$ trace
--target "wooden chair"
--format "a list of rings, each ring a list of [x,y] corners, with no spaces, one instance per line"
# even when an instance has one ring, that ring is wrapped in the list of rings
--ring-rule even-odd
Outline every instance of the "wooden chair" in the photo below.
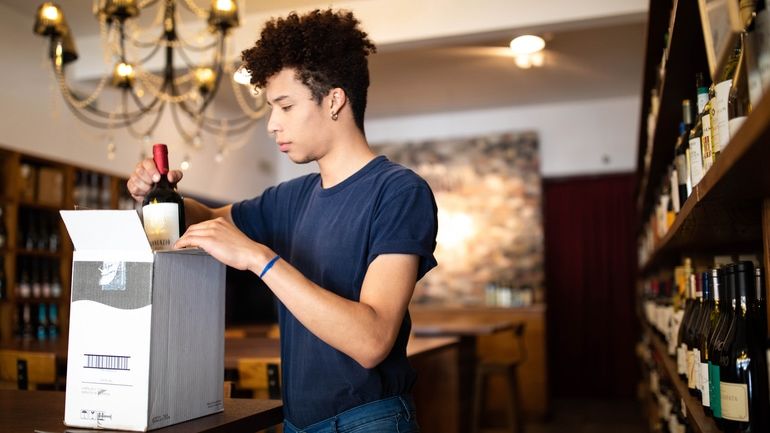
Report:
[[[237,366],[238,377],[234,387],[239,391],[245,390],[250,392],[252,398],[271,399],[281,399],[280,374],[280,358],[239,358]],[[283,431],[282,426],[276,426],[263,430],[256,433],[280,433]]]
[[[523,423],[521,409],[521,398],[518,380],[518,368],[526,359],[526,348],[524,342],[525,323],[519,323],[514,326],[513,332],[515,344],[515,348],[508,358],[500,359],[479,360],[475,376],[473,403],[472,428],[473,433],[486,430],[482,425],[487,381],[491,375],[501,375],[505,378],[507,385],[508,403],[505,407],[506,423],[504,430],[496,429],[494,430],[515,433],[523,433]]]
[[[260,398],[281,399],[280,372],[280,358],[238,358],[237,368],[238,376],[236,384],[236,390],[246,390],[251,391],[253,398]]]
[[[31,352],[3,349],[0,352],[0,384],[5,388],[13,388],[22,390],[33,389],[37,389],[41,386],[51,387],[57,390],[59,384],[57,380],[55,354],[51,353]]]

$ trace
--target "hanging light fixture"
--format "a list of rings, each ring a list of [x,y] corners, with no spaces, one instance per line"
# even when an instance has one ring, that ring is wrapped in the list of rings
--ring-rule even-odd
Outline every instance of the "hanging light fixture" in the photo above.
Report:
[[[51,1],[39,5],[33,32],[50,39],[49,54],[57,83],[67,105],[77,117],[88,125],[106,129],[125,128],[143,143],[149,143],[165,110],[169,108],[174,125],[185,143],[196,149],[202,147],[203,133],[208,134],[217,141],[218,155],[226,153],[231,139],[248,131],[267,109],[263,94],[248,83],[233,81],[234,67],[227,59],[226,43],[231,29],[239,26],[238,9],[235,0],[212,0],[208,11],[198,6],[194,0],[184,0],[181,4],[207,24],[206,37],[210,41],[193,43],[182,38],[177,0],[94,0],[93,11],[99,22],[106,61],[111,62],[109,73],[103,77],[90,95],[82,96],[71,89],[67,81],[66,66],[79,58],[70,29],[60,7]],[[236,101],[242,113],[231,118],[214,117],[209,108],[222,86],[223,77],[231,83]],[[103,109],[97,101],[109,83],[120,92],[113,109]],[[156,6],[157,12],[154,27],[142,28],[135,22],[138,15]],[[158,73],[147,66],[160,52],[164,64]],[[193,52],[208,57],[204,63],[196,63],[190,59]],[[113,143],[109,153],[114,155]]]
[[[514,55],[516,65],[523,69],[528,69],[533,66],[538,67],[543,65],[544,61],[543,49],[545,48],[545,40],[539,36],[533,35],[522,35],[513,39],[510,43],[510,48]]]

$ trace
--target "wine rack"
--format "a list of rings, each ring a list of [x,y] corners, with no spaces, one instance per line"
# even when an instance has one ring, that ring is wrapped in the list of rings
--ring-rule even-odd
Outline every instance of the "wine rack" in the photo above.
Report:
[[[700,182],[695,186],[665,235],[656,241],[653,248],[639,265],[640,293],[643,280],[668,273],[686,257],[691,257],[696,265],[713,264],[713,258],[718,255],[735,256],[751,253],[760,258],[764,270],[765,288],[770,287],[770,198],[770,145],[770,96],[767,91],[756,104],[743,125],[732,138]],[[641,221],[646,221],[654,210],[657,192],[666,178],[667,167],[673,160],[682,99],[695,97],[695,73],[708,71],[698,4],[694,1],[650,1],[639,139],[637,207]],[[669,357],[664,340],[643,322],[645,339],[650,341],[651,350],[659,355],[658,374],[665,375],[673,384],[687,411],[687,420],[693,431],[704,433],[719,432],[714,420],[705,414],[699,401],[690,395],[686,385],[677,374],[675,361]],[[639,227],[640,239],[644,229]],[[765,289],[765,303],[769,299]]]
[[[58,212],[62,209],[76,209],[133,208],[133,203],[125,188],[125,178],[11,150],[0,149],[0,206],[3,215],[0,220],[5,234],[4,245],[0,245],[1,286],[4,290],[0,294],[0,342],[17,339],[34,340],[51,340],[67,337],[68,323],[72,245]]]

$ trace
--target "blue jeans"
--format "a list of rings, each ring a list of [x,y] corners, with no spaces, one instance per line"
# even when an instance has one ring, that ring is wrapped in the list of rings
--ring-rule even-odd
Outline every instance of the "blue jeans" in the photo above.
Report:
[[[350,409],[335,416],[300,429],[291,424],[288,420],[284,420],[284,433],[419,433],[419,428],[415,416],[415,407],[410,396],[396,396],[364,404]]]

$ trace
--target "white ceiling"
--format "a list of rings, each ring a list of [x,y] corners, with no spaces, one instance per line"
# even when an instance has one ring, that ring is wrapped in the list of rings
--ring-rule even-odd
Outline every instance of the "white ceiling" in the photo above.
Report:
[[[543,24],[536,30],[547,36],[546,63],[542,68],[523,70],[516,67],[506,47],[518,29],[502,29],[491,34],[475,35],[421,42],[418,46],[384,46],[370,59],[371,81],[368,112],[369,118],[523,105],[636,95],[640,93],[645,31],[644,17],[636,16],[610,21]],[[58,0],[76,37],[98,33],[98,28],[91,13],[90,2],[82,0]],[[245,2],[245,14],[326,5],[317,0],[250,0]],[[34,37],[31,30],[33,18],[38,2],[27,0],[0,0],[4,4],[30,18],[30,37]]]

